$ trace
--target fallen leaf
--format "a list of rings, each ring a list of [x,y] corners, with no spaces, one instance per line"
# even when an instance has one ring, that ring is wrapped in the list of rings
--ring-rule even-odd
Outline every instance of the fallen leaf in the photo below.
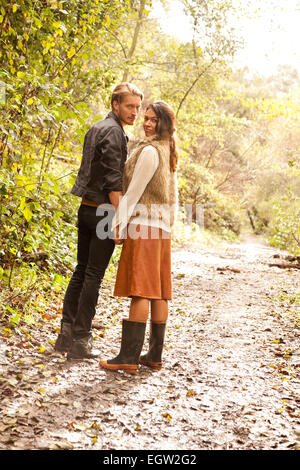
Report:
[[[170,421],[172,417],[171,416],[169,413],[164,413],[163,415],[164,419],[165,417],[167,421]]]

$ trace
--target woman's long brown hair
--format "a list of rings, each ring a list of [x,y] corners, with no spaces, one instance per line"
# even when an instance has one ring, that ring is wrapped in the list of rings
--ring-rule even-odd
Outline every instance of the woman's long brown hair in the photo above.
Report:
[[[178,154],[176,142],[175,138],[176,126],[176,117],[174,112],[170,106],[166,103],[162,101],[157,101],[152,103],[147,106],[147,110],[151,108],[159,120],[157,126],[156,132],[159,137],[163,139],[169,139],[170,145],[170,169],[173,173],[176,171],[178,162]]]

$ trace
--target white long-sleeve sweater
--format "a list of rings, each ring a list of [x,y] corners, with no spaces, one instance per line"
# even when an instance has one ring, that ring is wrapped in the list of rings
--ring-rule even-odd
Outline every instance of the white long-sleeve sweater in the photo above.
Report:
[[[112,222],[112,229],[119,225],[119,232],[120,234],[125,230],[130,219],[133,216],[130,223],[137,225],[137,224],[161,228],[167,232],[171,231],[170,225],[164,221],[154,217],[149,218],[141,213],[134,216],[134,210],[140,199],[147,185],[152,178],[159,165],[159,157],[158,152],[155,147],[150,145],[145,147],[144,147],[136,163],[131,181],[127,190],[121,199],[117,210]]]

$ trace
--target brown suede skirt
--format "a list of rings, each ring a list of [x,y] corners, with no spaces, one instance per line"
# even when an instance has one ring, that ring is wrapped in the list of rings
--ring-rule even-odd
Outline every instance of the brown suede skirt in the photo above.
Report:
[[[114,295],[122,297],[140,297],[150,299],[157,299],[172,300],[171,267],[171,240],[170,233],[166,232],[158,228],[130,224],[128,227],[128,232],[127,237],[124,241],[120,258],[115,284]]]

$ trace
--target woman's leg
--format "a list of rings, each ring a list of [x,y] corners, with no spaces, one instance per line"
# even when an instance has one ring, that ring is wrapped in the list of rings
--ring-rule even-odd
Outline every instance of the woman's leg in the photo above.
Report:
[[[136,297],[132,297],[131,304],[129,314],[129,321],[141,322],[146,323],[148,318],[149,310],[149,303],[150,303],[149,299]]]
[[[131,303],[128,320],[123,320],[121,346],[119,354],[115,358],[108,360],[101,360],[100,365],[105,368],[113,371],[122,370],[128,373],[136,373],[138,369],[140,354],[143,346],[146,326],[149,310],[149,300],[147,299],[133,297]]]
[[[151,320],[150,335],[149,348],[148,353],[140,357],[140,363],[149,367],[155,370],[160,370],[162,366],[162,355],[164,343],[164,339],[167,319],[168,317],[168,300],[151,300]]]
[[[166,323],[168,318],[168,301],[166,300],[151,300],[151,321],[155,323]]]

